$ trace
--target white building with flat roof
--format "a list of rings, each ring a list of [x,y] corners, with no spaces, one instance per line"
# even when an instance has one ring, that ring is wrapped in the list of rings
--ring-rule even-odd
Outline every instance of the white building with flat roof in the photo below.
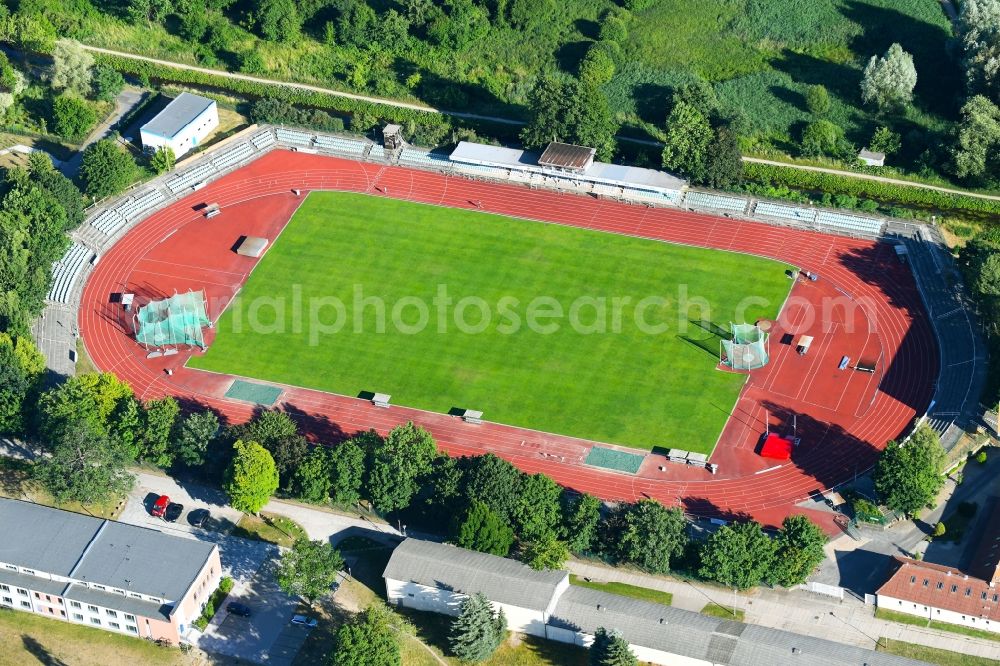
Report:
[[[182,92],[151,120],[140,128],[140,137],[144,150],[151,152],[165,146],[173,150],[175,157],[180,157],[199,145],[219,124],[217,103],[213,100],[186,92]]]

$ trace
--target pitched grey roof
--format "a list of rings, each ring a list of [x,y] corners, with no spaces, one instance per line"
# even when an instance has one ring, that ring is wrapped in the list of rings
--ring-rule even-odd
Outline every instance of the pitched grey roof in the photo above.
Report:
[[[175,601],[182,597],[203,567],[216,546],[210,543],[167,534],[154,530],[100,519],[20,501],[0,498],[0,534],[18,537],[0,539],[0,560],[42,572],[70,577],[77,580],[96,583]]]
[[[105,592],[77,585],[70,585],[63,596],[67,599],[78,601],[83,604],[91,604],[139,616],[170,621],[170,614],[174,607],[166,604],[160,604],[149,601],[137,599],[110,592]]]
[[[182,92],[151,120],[141,127],[141,131],[145,131],[164,138],[171,138],[193,121],[214,102],[213,100],[186,92]]]
[[[104,520],[58,510],[22,501],[0,498],[0,535],[7,535],[0,542],[0,562],[5,562],[57,575],[68,575],[78,561],[85,548],[93,539]]]
[[[599,627],[620,631],[623,637],[632,644],[727,666],[771,666],[795,664],[812,666],[918,666],[921,662],[830,641],[708,616],[573,585],[561,595],[549,621],[551,625],[592,635]]]
[[[536,571],[516,561],[453,546],[409,538],[405,540],[394,551],[382,576],[387,578],[470,595],[479,591],[493,601],[523,608],[542,610],[547,608],[559,583],[569,576],[566,571]]]

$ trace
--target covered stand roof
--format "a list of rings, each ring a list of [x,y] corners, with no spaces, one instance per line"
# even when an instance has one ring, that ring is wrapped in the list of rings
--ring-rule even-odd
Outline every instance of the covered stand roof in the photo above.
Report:
[[[538,160],[538,165],[578,172],[585,172],[593,163],[596,152],[594,148],[580,146],[558,142],[550,142]]]

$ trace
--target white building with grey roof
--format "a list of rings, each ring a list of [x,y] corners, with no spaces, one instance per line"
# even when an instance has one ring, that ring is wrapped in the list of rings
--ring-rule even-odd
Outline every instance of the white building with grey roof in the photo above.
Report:
[[[713,617],[570,584],[566,571],[537,572],[516,561],[443,544],[407,539],[393,552],[384,574],[389,604],[457,616],[462,600],[479,591],[506,613],[510,630],[589,648],[598,628],[620,632],[640,661],[675,666],[919,666],[922,662],[804,635]]]
[[[221,564],[217,545],[148,529],[0,497],[0,606],[41,614],[48,617],[150,639],[165,639],[177,644],[191,622],[199,616],[204,605],[221,580]]]
[[[170,147],[177,159],[199,145],[220,124],[216,101],[186,92],[182,92],[154,117],[140,128],[140,137],[144,150],[153,152],[162,147]]]

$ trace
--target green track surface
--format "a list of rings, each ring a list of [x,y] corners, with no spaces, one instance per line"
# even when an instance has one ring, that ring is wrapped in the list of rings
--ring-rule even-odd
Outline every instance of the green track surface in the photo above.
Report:
[[[745,255],[673,245],[594,231],[346,193],[312,193],[253,272],[240,295],[220,319],[216,341],[204,356],[191,358],[193,367],[354,396],[366,392],[391,393],[393,403],[439,412],[460,408],[482,410],[487,420],[644,449],[660,446],[710,453],[743,385],[744,376],[717,371],[719,339],[702,320],[724,327],[737,316],[739,302],[753,295],[767,304],[749,304],[741,320],[775,317],[789,289],[784,264]],[[542,333],[527,326],[529,304],[537,297],[553,297],[567,314],[578,297],[606,298],[606,332],[580,332],[563,319],[536,319],[542,325],[558,324],[556,332]],[[465,296],[483,298],[492,312],[483,333],[462,332],[454,325],[457,306]],[[393,324],[392,311],[403,297],[416,297],[427,304],[429,325],[420,333],[405,332]],[[310,308],[331,297],[344,304],[341,331],[325,334],[311,323]],[[653,335],[636,326],[636,303],[652,295],[665,300],[645,310],[645,321],[668,329]],[[386,329],[376,331],[377,307],[356,308],[358,288],[364,296],[384,300]],[[443,284],[454,303],[445,313],[443,331],[434,297]],[[712,306],[709,313],[680,305],[682,287],[690,300],[704,299]],[[411,303],[400,310],[403,328],[418,323],[419,311]],[[316,318],[332,328],[338,317],[336,306],[321,307]],[[613,332],[613,299],[631,298],[621,307],[620,332]],[[596,320],[594,306],[581,307],[577,321],[590,326]],[[465,321],[475,327],[482,315],[477,307],[465,310]],[[512,312],[522,325],[510,334]],[[509,306],[501,316],[499,306],[505,297]],[[271,305],[276,300],[284,303],[283,312]]]

